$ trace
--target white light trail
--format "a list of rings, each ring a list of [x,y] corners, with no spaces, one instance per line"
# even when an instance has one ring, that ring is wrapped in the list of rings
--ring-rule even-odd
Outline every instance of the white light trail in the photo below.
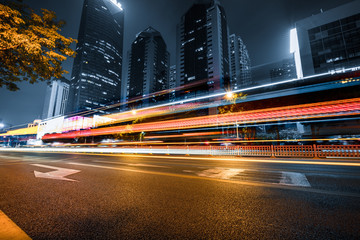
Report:
[[[336,74],[333,72],[329,73],[327,73],[317,74],[301,78],[301,79],[296,78],[282,81],[274,83],[265,84],[257,86],[245,88],[240,89],[232,91],[234,93],[240,93],[248,91],[253,90],[259,89],[272,86],[280,85],[284,84],[312,78],[330,75]],[[218,93],[210,95],[193,98],[185,99],[174,102],[147,107],[146,108],[136,109],[139,111],[157,108],[160,107],[164,107],[169,106],[186,103],[201,100],[218,97],[223,97],[228,93],[226,92],[220,92],[222,93]],[[342,71],[343,72],[353,71],[359,68],[349,68]],[[131,113],[131,111],[126,111],[128,112],[123,112],[126,113]]]

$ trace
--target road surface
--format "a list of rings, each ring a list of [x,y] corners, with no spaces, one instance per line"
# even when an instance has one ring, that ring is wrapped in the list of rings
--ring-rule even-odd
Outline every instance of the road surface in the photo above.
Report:
[[[162,156],[144,155],[78,154],[23,152],[10,152],[0,152],[0,213],[9,219],[32,239],[360,239],[360,161],[347,159],[286,159],[189,156]],[[0,232],[0,239],[6,236]]]

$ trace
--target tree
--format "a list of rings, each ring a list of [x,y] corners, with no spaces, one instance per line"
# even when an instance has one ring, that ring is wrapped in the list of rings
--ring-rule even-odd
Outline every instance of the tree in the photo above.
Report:
[[[230,95],[225,97],[226,101],[233,103],[231,104],[230,104],[218,107],[219,114],[225,114],[230,113],[239,112],[243,111],[243,106],[242,108],[241,104],[237,103],[237,100],[242,100],[246,99],[246,95],[242,93],[233,93]]]
[[[40,15],[36,14],[32,9],[20,3],[5,3],[8,5],[0,4],[0,87],[6,87],[13,92],[19,89],[16,82],[27,81],[32,84],[41,81],[50,80],[52,77],[59,78],[64,74],[68,72],[62,68],[62,62],[66,60],[68,56],[74,57],[76,53],[69,47],[72,43],[77,41],[71,38],[66,38],[60,34],[61,28],[66,23],[63,21],[57,21],[55,12],[44,9],[42,9]]]

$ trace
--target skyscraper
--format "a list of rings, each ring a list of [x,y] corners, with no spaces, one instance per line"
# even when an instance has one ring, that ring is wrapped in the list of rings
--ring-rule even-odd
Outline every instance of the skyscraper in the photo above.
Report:
[[[169,76],[169,89],[174,89],[169,93],[170,95],[169,97],[171,102],[175,101],[176,97],[176,93],[175,89],[177,84],[176,83],[176,78],[177,74],[176,69],[176,65],[172,65],[171,67],[170,65]]]
[[[303,72],[305,76],[321,73],[335,71],[360,66],[360,1],[356,0],[349,3],[304,19],[299,21],[295,25],[296,29],[291,31],[298,35],[293,38],[298,41],[300,52],[300,57],[296,60],[297,68],[301,63]],[[293,43],[294,47],[297,44]]]
[[[282,80],[288,80],[297,78],[297,76],[294,58],[292,57],[290,57],[290,58],[282,60],[282,61],[271,64],[274,66],[270,71],[270,74],[271,82],[278,82]]]
[[[65,114],[65,110],[68,100],[70,83],[68,79],[62,78],[64,79],[53,80],[49,86],[47,86],[46,92],[45,101],[42,118],[44,119],[53,117],[63,115]]]
[[[135,41],[132,44],[129,54],[129,67],[127,85],[128,83],[128,100],[137,97],[142,97],[157,92],[168,89],[169,87],[169,55],[166,44],[161,35],[158,31],[151,27],[148,28],[137,34]],[[141,105],[146,105],[151,102],[154,103],[168,98],[167,94],[162,96],[152,97],[141,101]]]
[[[177,63],[178,85],[181,86],[190,84],[198,87],[185,91],[188,97],[200,94],[205,94],[211,91],[219,90],[225,88],[229,83],[230,78],[229,61],[228,28],[227,21],[224,9],[217,0],[198,0],[192,6],[182,17],[180,22],[177,27]]]
[[[248,51],[240,36],[235,36],[237,35],[233,34],[229,36],[230,40],[230,61],[231,83],[231,89],[235,90],[241,87],[251,85],[252,81],[251,74],[251,63]]]
[[[115,0],[85,0],[83,7],[78,39],[78,43],[76,49],[77,55],[74,61],[71,80],[71,93],[68,108],[68,112],[73,111],[92,110],[120,101],[123,51],[124,13],[120,4]]]

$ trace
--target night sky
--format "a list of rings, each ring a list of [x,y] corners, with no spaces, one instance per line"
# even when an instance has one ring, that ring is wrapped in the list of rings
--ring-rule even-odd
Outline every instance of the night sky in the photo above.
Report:
[[[236,0],[221,0],[227,15],[230,33],[235,33],[241,36],[248,49],[253,66],[280,60],[287,57],[289,53],[289,31],[296,21],[319,13],[321,8],[325,11],[352,1],[350,0],[278,0],[254,0],[250,1]],[[194,1],[190,0],[121,0],[125,13],[124,66],[127,60],[126,55],[136,34],[149,26],[155,27],[161,33],[167,44],[171,57],[171,65],[175,64],[176,25],[180,20],[181,16],[187,11]],[[30,122],[41,116],[45,94],[46,83],[31,84],[21,83],[19,92],[10,92],[4,88],[0,88],[0,121],[10,124],[17,125]],[[61,33],[67,37],[77,38],[80,21],[83,0],[25,0],[23,1],[36,11],[44,8],[55,11],[59,19],[64,19],[67,23]],[[73,59],[64,62],[64,68],[71,73]],[[70,78],[70,73],[65,77]],[[125,72],[123,68],[123,78]]]

